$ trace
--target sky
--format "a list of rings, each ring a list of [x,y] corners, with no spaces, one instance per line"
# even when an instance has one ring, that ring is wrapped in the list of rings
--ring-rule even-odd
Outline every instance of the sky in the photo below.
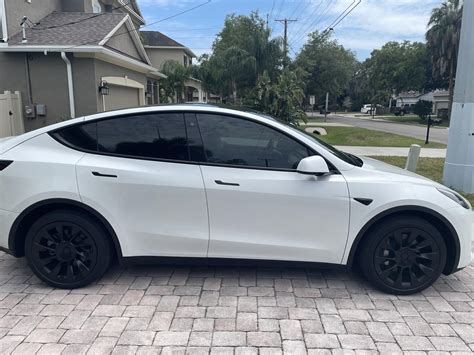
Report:
[[[288,28],[290,49],[290,55],[295,56],[307,39],[307,34],[315,30],[325,30],[352,4],[357,4],[360,0],[212,0],[207,3],[208,0],[137,0],[147,23],[146,30],[158,30],[193,50],[198,56],[204,53],[210,53],[213,41],[222,28],[226,16],[231,13],[248,15],[251,11],[257,11],[265,18],[269,17],[269,26],[273,29],[272,36],[283,36],[283,25],[275,20],[285,18],[297,19],[296,23],[291,21]],[[373,49],[378,49],[388,41],[424,41],[427,23],[432,9],[440,5],[443,0],[361,0],[360,4],[333,29],[332,36],[347,48],[353,50],[360,61],[368,57]],[[162,20],[203,3],[207,4],[184,14],[167,20]]]

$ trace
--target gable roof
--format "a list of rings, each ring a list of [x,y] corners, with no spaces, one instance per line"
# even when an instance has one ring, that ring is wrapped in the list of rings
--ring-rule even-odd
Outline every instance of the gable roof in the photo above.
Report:
[[[35,26],[26,29],[27,45],[69,45],[73,46],[98,44],[123,21],[128,15],[124,13],[103,13],[98,16],[96,14],[84,13],[53,12],[41,20]],[[22,45],[22,33],[20,32],[9,39],[8,43],[11,45]]]
[[[140,31],[142,41],[144,45],[162,47],[181,47],[185,48],[185,46],[160,32],[156,31]]]
[[[178,42],[158,31],[140,31],[141,40],[145,48],[167,49],[182,49],[190,56],[195,58],[197,57],[191,49]]]
[[[117,0],[120,7],[123,6],[130,15],[131,15],[141,22],[141,24],[145,24],[145,21],[142,14],[140,9],[136,0]]]
[[[128,36],[141,56],[141,60],[147,64],[151,64],[134,25],[130,19],[129,15],[125,13],[103,13],[99,14],[68,12],[54,12],[40,20],[34,27],[26,29],[26,43],[22,43],[22,34],[21,32],[12,37],[7,44],[11,46],[69,46],[73,47],[92,46],[96,45],[105,46],[110,39],[128,32]],[[124,28],[127,30],[117,34],[119,28]],[[122,54],[130,56],[130,53],[122,52]]]

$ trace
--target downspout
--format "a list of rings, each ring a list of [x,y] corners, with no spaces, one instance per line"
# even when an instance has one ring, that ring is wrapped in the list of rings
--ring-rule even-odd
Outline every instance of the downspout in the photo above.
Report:
[[[61,57],[66,64],[67,69],[68,85],[69,98],[70,110],[70,114],[71,118],[75,118],[75,106],[74,91],[73,82],[72,65],[65,52],[61,52]]]

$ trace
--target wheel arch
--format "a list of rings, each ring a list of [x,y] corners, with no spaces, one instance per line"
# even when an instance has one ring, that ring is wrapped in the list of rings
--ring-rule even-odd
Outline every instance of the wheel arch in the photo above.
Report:
[[[10,230],[8,240],[9,250],[14,257],[21,257],[25,255],[24,248],[26,234],[33,221],[46,213],[51,211],[65,209],[79,211],[85,213],[100,223],[107,232],[112,240],[116,257],[120,260],[122,260],[123,256],[120,244],[117,235],[112,227],[105,217],[93,208],[79,201],[67,199],[58,198],[54,199],[49,199],[37,202],[25,209],[15,220]]]
[[[443,274],[448,275],[456,271],[460,256],[460,244],[458,235],[452,224],[443,216],[439,213],[429,208],[418,206],[402,206],[389,209],[378,214],[367,222],[357,235],[351,247],[347,262],[347,267],[353,268],[363,241],[365,236],[377,225],[387,219],[396,216],[400,216],[407,215],[421,217],[434,225],[439,230],[440,230],[447,247],[447,259]]]

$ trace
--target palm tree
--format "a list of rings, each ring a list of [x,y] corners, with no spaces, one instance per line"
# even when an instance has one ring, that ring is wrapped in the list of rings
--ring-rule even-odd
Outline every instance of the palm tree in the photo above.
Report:
[[[463,0],[447,0],[438,8],[433,9],[428,25],[428,30],[426,34],[427,43],[431,54],[433,69],[433,74],[442,79],[448,78],[449,98],[448,116],[450,119],[453,99],[454,84],[457,60],[459,47],[462,17]]]
[[[181,63],[173,60],[168,60],[163,64],[162,71],[168,78],[161,80],[160,85],[163,96],[159,102],[172,102],[175,100],[179,103],[186,101],[183,96],[186,88],[185,82],[189,79],[190,73],[189,69],[184,67]]]

